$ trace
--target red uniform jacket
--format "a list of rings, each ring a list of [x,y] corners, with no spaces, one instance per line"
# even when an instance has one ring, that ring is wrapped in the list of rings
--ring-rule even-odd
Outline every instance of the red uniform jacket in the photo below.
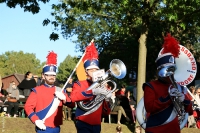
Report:
[[[163,83],[162,81],[158,80],[154,81],[151,81],[153,82],[143,84],[144,94],[144,105],[146,110],[149,115],[147,119],[146,130],[145,128],[146,133],[180,133],[180,129],[178,119],[178,117],[175,117],[171,122],[164,124],[164,123],[169,117],[173,109],[173,104],[170,98],[168,91],[169,87],[172,84]],[[183,103],[184,103],[186,112],[190,112],[188,113],[191,114],[192,108],[192,104],[188,98],[186,97]]]
[[[94,108],[88,111],[86,111],[82,110],[78,105],[75,113],[76,119],[87,123],[91,125],[100,125],[101,123],[101,119],[102,115],[108,115],[110,112],[110,108],[107,102],[104,100],[103,102]],[[83,80],[85,81],[79,81],[74,83],[72,91],[70,95],[70,98],[72,102],[76,102],[81,101],[88,102],[86,101],[91,100],[95,97],[92,93],[92,90],[87,90],[87,89],[92,83],[92,82],[88,80]],[[67,99],[68,101],[68,98]]]
[[[49,87],[48,85],[43,85],[41,86],[40,86],[33,88],[26,102],[24,107],[25,111],[29,118],[33,123],[37,120],[41,120],[44,118],[51,107],[54,99],[54,94],[56,90],[59,91],[62,89],[54,86],[53,87]],[[58,126],[62,124],[62,108],[63,104],[61,100],[59,104],[59,105],[55,112],[49,117],[45,120],[45,125],[49,127],[54,127]],[[72,108],[76,105],[73,103],[67,103],[66,105]]]

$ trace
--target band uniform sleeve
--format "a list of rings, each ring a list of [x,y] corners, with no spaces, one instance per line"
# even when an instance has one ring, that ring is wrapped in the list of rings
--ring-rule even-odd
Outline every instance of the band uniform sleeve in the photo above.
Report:
[[[87,91],[86,88],[84,90],[79,84],[75,83],[74,83],[72,91],[69,97],[70,97],[71,101],[74,102],[85,100],[93,98],[92,90]]]
[[[193,115],[193,110],[192,106],[191,97],[188,92],[187,94],[186,92],[185,97],[185,99],[183,103],[184,103],[185,111],[188,112],[189,115]]]
[[[63,91],[64,95],[65,93],[66,98],[66,102],[63,102],[64,105],[70,108],[74,108],[75,106],[75,102],[72,102],[70,97],[69,96],[66,92],[67,91]]]
[[[34,122],[40,118],[36,115],[36,114],[34,110],[36,106],[37,102],[37,95],[35,91],[32,91],[29,96],[24,106],[25,111],[28,116],[29,119],[34,123],[36,123]]]
[[[157,92],[156,91],[157,95],[156,95],[154,91],[154,89],[153,89],[148,86],[144,86],[144,105],[147,112],[151,113],[155,113],[160,111],[167,107],[170,103],[171,105],[171,100],[168,100],[163,102],[158,99],[161,97],[164,99],[170,95],[166,92],[167,93],[159,92],[161,93]],[[161,95],[158,96],[158,94],[159,94]],[[162,91],[164,90],[159,90]]]

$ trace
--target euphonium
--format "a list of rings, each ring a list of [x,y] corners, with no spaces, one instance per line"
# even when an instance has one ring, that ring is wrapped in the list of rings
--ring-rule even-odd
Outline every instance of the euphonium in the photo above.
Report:
[[[121,79],[125,77],[126,73],[126,67],[125,65],[121,60],[117,59],[113,59],[110,63],[110,68],[105,74],[102,78],[102,82],[97,82],[99,81],[94,82],[87,90],[90,90],[95,89],[99,87],[103,89],[105,85],[109,82],[113,83],[114,87],[112,90],[113,93],[115,91],[117,87],[116,83],[112,80],[108,79],[112,76],[113,76],[118,79]],[[84,102],[82,101],[77,102],[77,105],[82,109],[86,111],[89,111],[90,110],[99,104],[105,99],[105,95],[97,95],[94,99],[86,103],[82,103]]]

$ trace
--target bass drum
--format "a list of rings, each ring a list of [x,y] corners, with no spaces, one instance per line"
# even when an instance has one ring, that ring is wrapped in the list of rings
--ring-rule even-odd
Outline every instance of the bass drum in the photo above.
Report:
[[[147,113],[144,106],[144,98],[142,97],[137,106],[136,111],[136,117],[138,122],[143,129],[147,128],[146,127],[146,121],[147,123],[146,117]],[[186,113],[182,116],[178,117],[179,121],[179,123],[180,129],[184,128],[185,124],[186,125],[188,118],[189,114],[188,116],[188,113]],[[171,118],[170,116],[168,120],[171,121],[172,121],[174,117],[173,117],[171,113]],[[174,112],[175,114],[175,111]]]
[[[146,111],[144,105],[144,98],[142,97],[137,106],[136,111],[136,117],[138,122],[143,129],[147,128],[146,127]]]

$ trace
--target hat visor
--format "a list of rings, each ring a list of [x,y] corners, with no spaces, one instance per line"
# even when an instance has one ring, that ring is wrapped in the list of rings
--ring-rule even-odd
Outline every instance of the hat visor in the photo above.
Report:
[[[174,67],[176,67],[176,64],[172,63],[166,63],[164,64],[163,64],[158,67],[157,66],[157,70],[161,69],[165,67],[171,67],[169,66]]]
[[[95,65],[91,65],[93,66],[88,66],[86,69],[86,70],[91,69],[99,69],[99,67]]]
[[[52,75],[56,75],[56,73],[54,72],[52,72],[48,71],[50,72],[46,72],[43,74]]]

